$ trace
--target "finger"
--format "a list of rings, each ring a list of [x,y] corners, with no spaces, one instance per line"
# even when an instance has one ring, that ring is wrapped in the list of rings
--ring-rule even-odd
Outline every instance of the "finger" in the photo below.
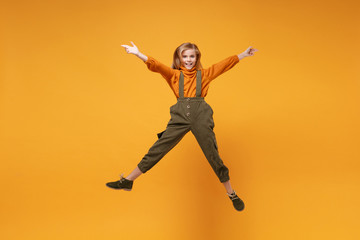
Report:
[[[127,45],[121,45],[122,47],[126,48],[130,47]]]
[[[133,46],[133,47],[137,47],[136,46],[131,40],[131,42]]]

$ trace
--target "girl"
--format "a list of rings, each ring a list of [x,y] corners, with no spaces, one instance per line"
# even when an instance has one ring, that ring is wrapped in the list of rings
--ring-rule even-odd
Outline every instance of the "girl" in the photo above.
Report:
[[[246,57],[253,56],[257,50],[250,47],[243,53],[229,57],[207,69],[203,69],[201,63],[201,54],[197,46],[191,43],[182,43],[175,51],[173,57],[173,63],[171,68],[164,65],[153,58],[145,55],[140,52],[132,41],[132,46],[120,45],[125,48],[127,53],[133,54],[145,62],[149,70],[160,73],[166,80],[177,98],[177,103],[170,107],[171,118],[167,125],[166,130],[158,134],[158,139],[143,158],[134,170],[126,177],[121,176],[120,181],[110,182],[106,184],[110,188],[130,191],[132,189],[133,181],[142,174],[148,171],[176,145],[183,137],[187,132],[191,131],[194,135],[207,159],[220,181],[224,186],[230,199],[231,199],[236,210],[240,211],[244,209],[244,204],[231,187],[228,168],[224,164],[218,153],[218,148],[214,132],[213,109],[203,100],[207,93],[211,81],[237,64],[242,59]]]

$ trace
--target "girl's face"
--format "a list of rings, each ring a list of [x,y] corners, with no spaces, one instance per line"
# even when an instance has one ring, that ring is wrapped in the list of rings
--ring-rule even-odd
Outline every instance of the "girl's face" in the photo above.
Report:
[[[182,66],[188,69],[192,69],[196,64],[196,55],[195,50],[191,49],[187,49],[189,50],[184,50],[181,55],[181,62]]]

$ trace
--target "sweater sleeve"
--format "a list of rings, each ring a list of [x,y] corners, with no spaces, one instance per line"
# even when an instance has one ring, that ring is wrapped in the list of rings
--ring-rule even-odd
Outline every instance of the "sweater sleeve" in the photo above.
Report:
[[[170,81],[175,74],[176,71],[173,69],[163,64],[150,56],[148,56],[148,60],[145,63],[150,71],[156,72],[161,74],[167,81],[167,82],[171,82]]]
[[[203,70],[203,75],[211,81],[223,73],[224,73],[229,70],[236,65],[239,61],[239,59],[237,55],[234,55],[223,60],[218,63],[215,64],[208,68]]]

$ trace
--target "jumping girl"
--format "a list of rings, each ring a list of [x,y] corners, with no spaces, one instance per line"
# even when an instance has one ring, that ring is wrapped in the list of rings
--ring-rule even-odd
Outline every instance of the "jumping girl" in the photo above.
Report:
[[[165,156],[184,136],[187,132],[191,131],[194,135],[207,159],[220,181],[224,186],[230,199],[231,199],[236,210],[240,211],[244,209],[244,202],[240,199],[230,185],[229,170],[224,164],[218,153],[218,148],[214,132],[213,109],[205,102],[204,98],[207,94],[209,86],[212,80],[233,67],[242,59],[253,55],[258,50],[251,47],[247,48],[243,53],[229,57],[207,69],[203,69],[201,62],[201,54],[197,46],[191,43],[182,43],[175,51],[173,57],[173,63],[171,68],[163,64],[151,57],[145,55],[140,52],[132,41],[132,46],[120,45],[125,48],[127,53],[133,54],[145,62],[149,70],[160,73],[164,77],[177,98],[177,103],[170,107],[171,118],[167,125],[166,130],[158,134],[158,139],[143,158],[134,170],[126,177],[121,176],[120,181],[110,182],[106,184],[110,188],[130,191],[132,189],[133,181],[141,175],[149,170]]]

